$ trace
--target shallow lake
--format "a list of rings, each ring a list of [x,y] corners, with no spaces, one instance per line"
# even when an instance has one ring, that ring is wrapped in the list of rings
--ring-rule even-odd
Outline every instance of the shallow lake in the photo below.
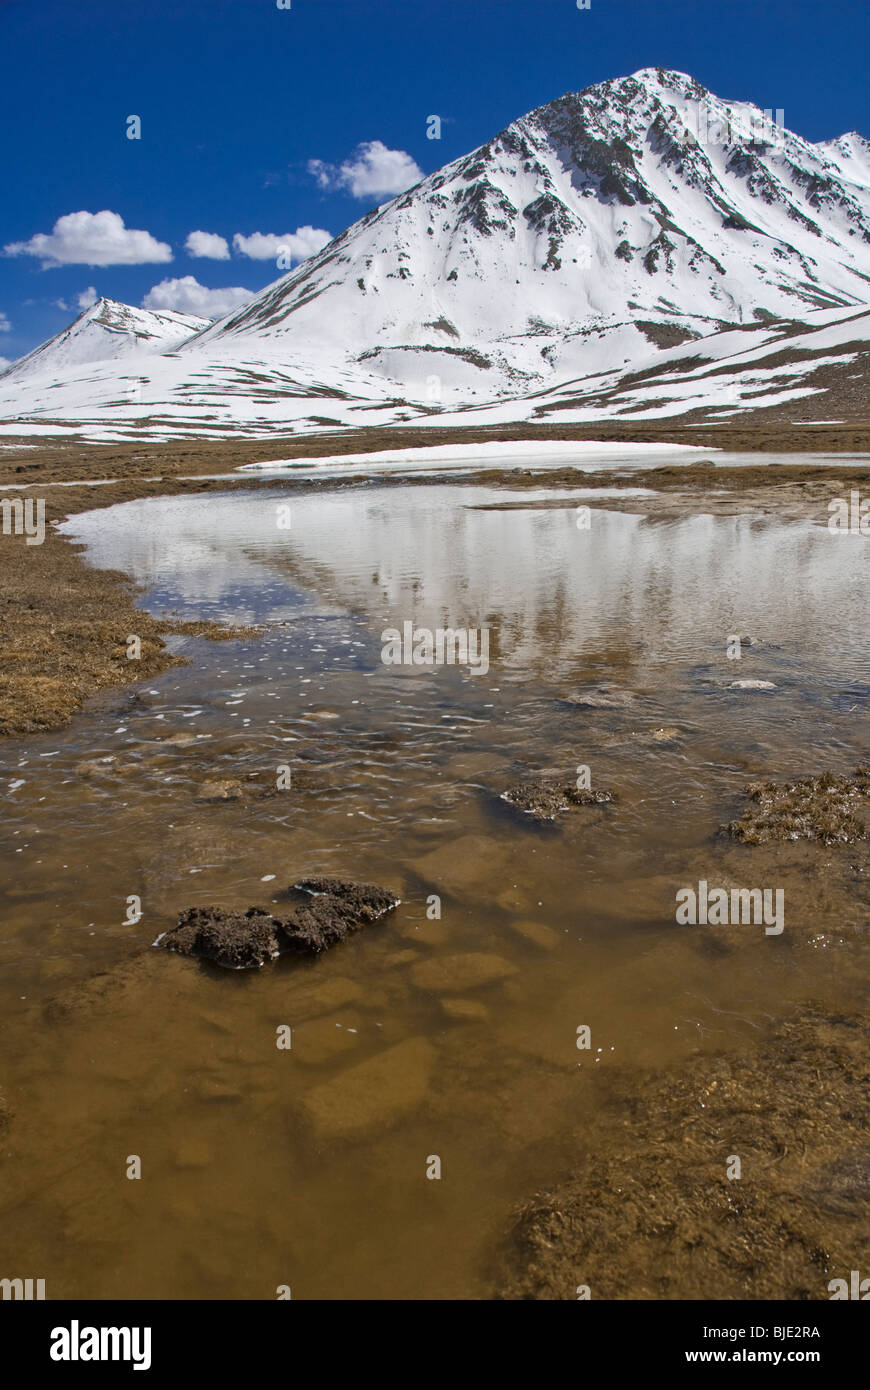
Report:
[[[609,1143],[608,1070],[638,1079],[699,1050],[751,1049],[762,1025],[813,998],[846,1007],[861,989],[843,947],[867,923],[868,892],[829,851],[790,845],[748,850],[718,833],[741,810],[747,781],[853,767],[867,756],[870,671],[865,539],[756,516],[659,518],[608,508],[610,493],[375,483],[138,501],[74,517],[64,529],[87,546],[90,564],[125,570],[144,586],[141,604],[158,613],[264,626],[261,634],[228,643],[172,638],[190,664],[94,702],[62,732],[4,743],[0,768],[5,801],[0,942],[1,1085],[15,1113],[0,1163],[0,1250],[4,1271],[46,1279],[48,1297],[271,1298],[285,1284],[296,1299],[489,1297],[489,1263],[517,1202],[579,1161],[578,1146]],[[310,966],[284,959],[256,973],[232,973],[147,948],[188,905],[267,906],[296,878],[318,872],[394,886],[400,909]],[[676,926],[675,893],[698,880],[785,888],[787,926],[781,938],[739,925],[726,952],[709,950],[703,929]],[[505,787],[542,774],[573,781],[580,766],[619,799],[538,827],[499,799]],[[488,630],[488,668],[385,665],[384,632],[412,628]],[[224,805],[197,801],[204,782],[241,781],[245,795]],[[142,900],[142,921],[123,924],[130,895]],[[775,690],[732,690],[735,680],[770,681]],[[752,639],[734,660],[727,647],[735,634]],[[282,1024],[293,1030],[290,1050],[275,1046]],[[577,1028],[591,1028],[592,1048],[577,1049]],[[141,1158],[142,1179],[126,1178],[130,1157]]]

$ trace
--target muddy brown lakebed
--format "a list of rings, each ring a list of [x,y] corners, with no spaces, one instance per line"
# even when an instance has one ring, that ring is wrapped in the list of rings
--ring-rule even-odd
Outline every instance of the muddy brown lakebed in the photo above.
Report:
[[[126,570],[143,583],[150,612],[265,626],[261,635],[225,644],[173,637],[191,664],[92,703],[63,732],[4,743],[7,802],[0,979],[4,1093],[14,1115],[2,1142],[0,1238],[4,1266],[46,1278],[49,1297],[268,1298],[288,1284],[295,1298],[568,1297],[591,1279],[594,1297],[737,1297],[722,1265],[754,1229],[736,1212],[732,1239],[714,1202],[687,1200],[685,1169],[667,1147],[689,1122],[696,1193],[723,1191],[735,1210],[765,1187],[768,1212],[789,1206],[794,1259],[763,1247],[743,1280],[769,1297],[827,1297],[827,1280],[870,1259],[866,1162],[837,1209],[812,1179],[861,1150],[860,1076],[815,1067],[827,1096],[844,1074],[840,1123],[818,1121],[803,1071],[790,1109],[788,1056],[802,1055],[793,1030],[821,1018],[803,1051],[818,1060],[829,1018],[866,1019],[867,843],[740,845],[717,834],[744,811],[747,782],[851,769],[867,758],[868,637],[864,537],[833,537],[823,526],[755,514],[709,516],[702,504],[656,516],[655,500],[560,489],[381,483],[288,493],[292,526],[277,528],[280,491],[147,500],[73,518],[93,564]],[[311,873],[373,881],[397,890],[402,906],[313,964],[281,959],[257,972],[228,972],[149,949],[187,906],[270,906],[295,879]],[[381,632],[409,620],[419,627],[490,627],[489,671],[383,665]],[[784,889],[786,928],[775,938],[756,925],[678,927],[675,894],[700,883]],[[560,1232],[510,1234],[515,1206],[564,1177],[575,1205],[583,1173],[605,1234],[568,1221],[572,1258],[547,1264]],[[613,804],[577,807],[539,827],[499,797],[525,779],[573,776],[580,765],[619,796]],[[629,1226],[615,1193],[632,1159],[655,1191],[660,1227]],[[699,1131],[699,1077],[727,1098]],[[202,803],[203,784],[238,782],[232,801]],[[123,925],[129,896],[141,898],[142,922]],[[729,690],[739,678],[772,682],[774,690]],[[744,1153],[744,1176],[726,1180],[728,1156]],[[750,636],[739,661],[727,657],[728,637]],[[577,505],[593,508],[589,531],[577,528]],[[142,1180],[126,1178],[129,1156],[142,1158]],[[682,1232],[711,1259],[686,1257]],[[280,1027],[292,1028],[291,1050],[275,1047]],[[431,1155],[441,1158],[441,1179],[426,1178]]]

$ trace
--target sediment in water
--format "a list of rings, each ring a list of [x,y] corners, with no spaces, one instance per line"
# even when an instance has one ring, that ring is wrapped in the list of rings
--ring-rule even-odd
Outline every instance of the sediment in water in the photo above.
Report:
[[[816,841],[827,845],[850,844],[867,838],[866,814],[870,803],[870,767],[859,767],[852,776],[838,776],[830,772],[780,783],[761,781],[748,784],[745,791],[751,802],[741,817],[722,828],[734,839],[748,845],[800,840]]]
[[[594,1299],[829,1299],[829,1281],[870,1265],[870,1125],[867,1103],[870,1069],[866,1049],[867,1016],[828,1014],[808,1006],[803,1017],[778,1024],[757,1051],[742,1055],[700,1056],[684,1067],[645,1076],[610,1071],[601,1109],[607,1128],[598,1136],[577,1134],[577,1170],[523,1205],[505,1242],[494,1279],[496,1298],[575,1301],[582,1285]]]
[[[540,779],[514,785],[501,793],[501,799],[518,811],[540,823],[552,822],[558,816],[572,808],[610,803],[616,799],[615,793],[606,789],[593,790],[579,788],[573,784],[547,779]]]

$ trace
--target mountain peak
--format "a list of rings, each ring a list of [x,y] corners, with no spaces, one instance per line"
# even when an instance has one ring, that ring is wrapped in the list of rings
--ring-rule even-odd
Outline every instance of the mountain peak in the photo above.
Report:
[[[34,371],[56,370],[152,352],[170,351],[209,325],[210,321],[172,311],[148,311],[102,296],[85,308],[69,326],[6,369],[4,377],[28,376]]]
[[[729,324],[798,316],[810,310],[862,303],[870,300],[870,196],[857,157],[815,147],[773,123],[752,103],[722,101],[685,72],[648,67],[555,99],[520,118],[478,149],[448,165],[344,232],[336,241],[186,346],[182,356],[212,344],[226,350],[239,336],[291,351],[296,365],[325,357],[389,380],[406,399],[423,399],[435,380],[440,400],[507,395],[546,384],[561,373],[620,365],[637,352],[647,324],[657,337],[697,337]]]
[[[685,88],[703,92],[707,90],[690,75],[677,70],[668,69],[663,67],[654,66],[640,69],[629,75],[631,79],[646,86],[657,87],[669,87],[681,90]],[[630,80],[625,78],[615,80],[620,81]]]
[[[645,360],[650,351],[744,327],[870,304],[870,144],[855,133],[820,147],[792,134],[753,103],[722,101],[689,75],[668,68],[648,67],[559,98],[519,118],[479,148],[449,163],[350,227],[322,250],[214,324],[139,310],[103,298],[52,344],[52,365],[143,351],[174,353],[164,364],[182,402],[205,380],[229,380],[238,397],[238,363],[275,397],[275,416],[304,409],[311,382],[337,403],[352,398],[434,413],[548,390]]]
[[[870,151],[870,141],[858,132],[853,130],[831,140],[823,143],[847,151]]]

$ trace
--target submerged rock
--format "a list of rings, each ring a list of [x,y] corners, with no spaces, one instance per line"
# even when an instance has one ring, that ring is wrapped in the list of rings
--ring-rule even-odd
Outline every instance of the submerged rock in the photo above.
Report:
[[[159,751],[169,749],[186,750],[211,738],[211,734],[198,734],[188,731],[184,731],[175,734],[171,734],[160,739],[144,741],[141,746],[144,752],[150,749]]]
[[[308,1091],[302,1102],[303,1112],[319,1138],[333,1140],[379,1134],[384,1128],[421,1104],[427,1095],[436,1054],[431,1044],[423,1036],[407,1039],[342,1072]]]
[[[238,780],[232,779],[209,780],[202,783],[194,799],[198,802],[205,803],[217,803],[238,800],[244,795],[244,788]]]
[[[633,693],[608,681],[597,686],[573,693],[565,697],[565,702],[580,708],[597,709],[619,709],[626,708],[634,703],[635,697]]]
[[[388,970],[397,969],[416,962],[420,957],[420,952],[409,948],[391,953],[383,958],[381,962],[382,969]]]
[[[75,765],[74,772],[81,777],[90,777],[108,774],[114,771],[111,765],[117,761],[114,755],[108,755],[96,759],[83,761]]]
[[[355,1012],[343,1012],[338,1015],[329,1015],[297,1024],[294,1028],[293,1039],[293,1052],[298,1063],[320,1067],[360,1048],[360,1029],[364,1026],[363,1017]]]
[[[497,955],[478,952],[471,952],[443,957],[433,957],[411,968],[411,980],[417,988],[438,993],[459,993],[501,981],[516,973],[516,967]]]
[[[749,784],[744,790],[753,803],[740,818],[723,827],[731,837],[745,844],[759,845],[777,841],[811,840],[827,844],[850,843],[867,838],[867,825],[861,814],[870,799],[870,768],[860,766],[852,777],[838,776],[830,773],[794,780],[780,784],[768,781]]]
[[[605,789],[596,790],[580,789],[570,783],[563,783],[553,780],[541,779],[515,785],[501,794],[501,798],[514,808],[540,822],[553,821],[557,816],[573,807],[604,804],[615,801],[615,793]]]
[[[400,900],[392,893],[375,885],[361,884],[328,878],[311,878],[298,881],[288,892],[299,900],[286,915],[275,915],[255,906],[243,911],[209,907],[192,908],[181,914],[176,927],[158,937],[154,945],[182,954],[208,959],[229,969],[257,968],[285,952],[318,955],[343,940],[353,931],[376,920],[397,906]],[[303,901],[303,897],[312,897],[313,901]]]
[[[289,998],[295,1018],[302,1020],[318,1017],[355,1003],[362,998],[364,991],[358,983],[345,977],[330,975],[315,975],[315,984],[307,974],[292,976]]]
[[[732,690],[755,691],[771,691],[778,688],[775,683],[768,681],[757,679],[745,679],[734,681],[729,683],[728,688]]]
[[[415,871],[423,880],[439,885],[439,890],[470,900],[491,901],[492,884],[494,880],[503,880],[509,872],[511,855],[503,837],[472,834],[458,837],[429,851],[417,858],[414,865]],[[427,922],[427,932],[431,924]]]
[[[654,744],[675,742],[683,737],[683,730],[677,726],[664,726],[651,730],[623,730],[622,732],[604,735],[596,734],[595,739],[596,746],[600,749],[623,748],[628,745],[647,746]]]
[[[474,1000],[448,997],[441,1000],[440,1005],[443,1015],[449,1019],[460,1022],[484,1022],[489,1019],[490,1013],[486,1005]]]
[[[544,924],[529,920],[511,922],[511,929],[519,936],[542,950],[551,951],[556,949],[561,942],[558,933]]]

